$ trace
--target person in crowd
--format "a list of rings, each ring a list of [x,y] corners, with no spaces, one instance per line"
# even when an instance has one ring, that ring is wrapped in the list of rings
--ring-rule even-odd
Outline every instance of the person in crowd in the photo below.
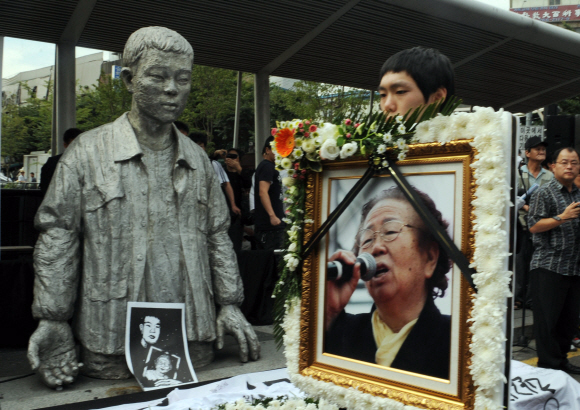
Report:
[[[190,132],[189,127],[187,124],[181,121],[175,121],[174,124],[176,127],[183,135],[188,136]]]
[[[63,154],[58,154],[60,155],[51,156],[47,161],[42,167],[40,177],[40,182],[39,186],[43,196],[45,196],[47,192],[56,169],[57,165],[61,158]],[[65,151],[74,139],[75,140],[82,132],[79,128],[70,128],[65,131],[63,135],[63,142]]]
[[[243,238],[244,228],[243,224],[244,208],[242,202],[244,198],[244,194],[251,186],[251,171],[242,169],[240,160],[242,155],[241,151],[235,148],[230,148],[227,152],[225,160],[225,170],[231,185],[233,192],[236,206],[242,211],[242,215],[236,215],[232,217],[229,233],[236,251],[241,250]],[[245,210],[249,213],[249,208]]]
[[[445,379],[449,378],[451,325],[449,315],[442,315],[434,303],[434,299],[443,296],[448,285],[447,273],[452,265],[445,251],[429,232],[425,224],[397,186],[381,192],[363,206],[359,228],[352,250],[339,250],[332,254],[328,261],[339,261],[347,265],[354,265],[353,275],[350,280],[328,280],[326,288],[325,325],[325,352],[408,371]],[[364,284],[374,303],[372,312],[354,315],[344,312],[360,278],[360,264],[355,262],[358,255],[364,252],[371,254],[376,261],[377,269],[375,276]],[[446,229],[448,225],[430,197],[419,190],[415,190],[442,228]],[[429,340],[429,349],[425,349],[425,340]]]
[[[404,115],[420,106],[426,106],[443,99],[447,101],[455,94],[454,73],[450,60],[438,50],[420,47],[416,47],[409,49],[403,50],[395,54],[385,61],[381,69],[379,89],[381,110],[385,112],[390,116],[397,115]]]
[[[185,329],[189,346],[206,365],[214,359],[214,343],[219,350],[223,347],[225,334],[232,334],[240,344],[240,360],[259,359],[259,343],[254,331],[239,309],[243,299],[243,287],[234,252],[228,235],[229,215],[215,172],[203,150],[179,132],[173,124],[185,107],[191,88],[194,49],[180,34],[163,27],[145,27],[134,32],[128,40],[123,53],[122,79],[132,97],[131,110],[113,122],[84,133],[64,152],[48,192],[36,215],[35,226],[40,233],[34,252],[35,283],[32,313],[39,323],[29,342],[28,357],[31,365],[46,385],[54,388],[74,381],[79,371],[74,339],[79,341],[83,375],[106,379],[131,377],[125,358],[125,332],[128,301],[185,304]]]
[[[527,220],[528,216],[530,199],[535,192],[530,195],[526,195],[525,203],[519,210],[519,215],[518,219],[519,227],[518,231],[520,246],[516,258],[516,284],[514,309],[521,309],[524,303],[531,309],[531,297],[529,294],[528,286],[530,262],[533,254],[533,244],[531,236],[528,230]],[[521,166],[518,171],[518,175],[516,175],[518,196],[525,194],[532,186],[536,185],[541,186],[549,182],[553,177],[552,173],[542,167],[542,163],[546,160],[546,153],[547,143],[542,141],[540,137],[530,137],[525,144],[525,155],[527,159],[527,164]]]
[[[257,243],[258,249],[271,250],[282,249],[284,245],[285,224],[282,220],[284,217],[284,213],[282,199],[282,186],[279,172],[275,168],[275,155],[270,144],[274,141],[274,137],[270,136],[265,142],[262,152],[264,160],[261,161],[256,170],[254,176],[254,190],[255,198],[254,202],[255,208],[254,216],[255,226],[255,236]]]
[[[25,171],[23,170],[21,170],[18,177],[17,182],[20,183],[26,183],[27,181],[27,179],[25,175]]]
[[[30,182],[35,183],[37,182],[37,180],[35,176],[35,174],[36,173],[32,172],[30,174]]]
[[[215,152],[214,154],[214,158],[210,161],[218,178],[228,204],[229,208],[234,215],[241,215],[241,211],[236,204],[233,190],[228,177],[225,171],[219,162],[215,158]],[[198,145],[205,151],[207,146],[207,135],[202,132],[195,131],[189,134],[189,138]],[[223,153],[225,154],[225,149]]]
[[[554,178],[539,188],[531,200],[528,218],[528,226],[532,236],[534,247],[530,268],[530,283],[533,308],[534,332],[538,356],[538,367],[557,369],[573,374],[580,374],[580,367],[571,364],[568,360],[567,356],[578,320],[580,309],[580,237],[578,233],[580,229],[580,191],[573,182],[579,175],[580,159],[576,150],[571,147],[558,149],[554,154]]]

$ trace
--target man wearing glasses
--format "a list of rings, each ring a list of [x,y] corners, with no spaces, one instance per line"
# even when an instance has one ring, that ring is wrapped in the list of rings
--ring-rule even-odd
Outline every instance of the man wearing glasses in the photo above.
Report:
[[[560,149],[554,153],[554,179],[540,188],[532,198],[528,220],[529,229],[532,234],[535,249],[530,266],[530,281],[534,320],[534,330],[538,355],[538,367],[557,369],[573,374],[580,374],[580,367],[568,363],[567,355],[580,312],[580,219],[580,190],[575,186],[574,181],[580,171],[580,160],[577,151],[571,147]]]
[[[451,263],[446,253],[428,231],[424,223],[397,186],[383,191],[363,206],[360,225],[352,251],[339,250],[330,257],[328,261],[339,261],[345,265],[354,265],[352,278],[347,281],[328,280],[326,290],[325,325],[325,352],[399,369],[445,379],[449,379],[450,316],[442,315],[434,303],[434,298],[443,296],[448,284],[446,273],[450,270]],[[360,265],[355,259],[362,253],[369,253],[374,257],[376,264],[376,274],[364,284],[375,303],[371,312],[357,315],[348,314],[344,310],[352,295],[361,276]],[[441,226],[446,229],[448,225],[430,197],[421,191],[416,190],[426,206]],[[429,344],[429,349],[425,349],[426,340]]]

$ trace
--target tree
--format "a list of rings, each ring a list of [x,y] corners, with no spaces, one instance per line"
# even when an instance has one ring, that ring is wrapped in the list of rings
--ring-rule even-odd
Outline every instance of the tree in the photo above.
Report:
[[[192,74],[192,86],[186,107],[179,119],[194,129],[202,131],[206,133],[208,137],[208,144],[213,141],[216,124],[222,119],[232,114],[235,110],[236,82],[236,72],[228,70],[197,65],[195,65]]]
[[[580,96],[576,96],[559,102],[558,105],[561,110],[562,115],[563,114],[567,114],[572,115],[580,114]]]
[[[126,88],[121,79],[114,79],[108,74],[101,73],[101,77],[96,85],[80,87],[76,102],[77,127],[83,131],[87,131],[102,125],[113,121],[124,113],[130,110],[131,106],[132,97]]]
[[[288,90],[280,96],[287,110],[292,113],[296,113],[296,118],[304,119],[309,118],[317,121],[328,122],[332,122],[337,118],[348,116],[356,116],[368,109],[368,101],[370,97],[370,92],[366,90],[349,88],[347,87],[309,81],[298,81],[294,85],[292,90]]]
[[[20,105],[8,99],[6,101],[2,109],[2,144],[1,155],[4,157],[9,157],[12,162],[22,162],[23,156],[33,151],[46,151],[50,149],[51,143],[52,107],[53,93],[49,91],[49,99],[39,99],[29,86],[24,82],[20,86],[27,91],[29,96],[25,103]],[[48,80],[47,88],[52,91],[53,84]]]

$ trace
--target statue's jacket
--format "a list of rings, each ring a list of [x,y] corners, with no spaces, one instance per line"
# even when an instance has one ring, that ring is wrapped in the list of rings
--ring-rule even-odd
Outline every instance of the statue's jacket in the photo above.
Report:
[[[37,319],[66,321],[73,318],[73,329],[81,344],[91,351],[103,354],[124,354],[124,344],[127,301],[136,301],[143,284],[146,259],[148,215],[146,170],[141,160],[142,150],[125,113],[114,122],[84,133],[71,144],[60,160],[46,196],[36,215],[35,227],[41,232],[34,252],[35,283],[34,288],[33,315]],[[228,235],[229,213],[214,171],[204,151],[189,139],[174,129],[177,140],[177,153],[172,182],[176,195],[179,232],[191,297],[186,297],[186,324],[188,341],[213,341],[216,336],[216,305],[239,304],[243,301],[243,289],[234,252]]]

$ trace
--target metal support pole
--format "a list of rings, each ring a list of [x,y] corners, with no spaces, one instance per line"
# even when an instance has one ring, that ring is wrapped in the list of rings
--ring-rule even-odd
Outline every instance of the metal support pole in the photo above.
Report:
[[[238,149],[239,143],[239,123],[240,119],[241,99],[242,72],[238,70],[237,77],[237,90],[236,95],[235,118],[234,130],[233,143],[233,147]]]
[[[68,129],[76,126],[76,98],[75,89],[76,81],[75,58],[75,43],[58,43],[56,47],[55,72],[56,70],[55,83],[55,93],[53,107],[55,120],[53,123],[52,154],[56,155],[64,152],[63,137],[64,131]]]
[[[255,74],[254,100],[255,108],[255,155],[256,167],[262,160],[262,149],[264,144],[270,133],[270,112],[269,89],[269,74],[260,72]]]
[[[532,117],[533,113],[532,112],[528,112],[527,114],[526,112],[526,123],[525,125],[529,127],[530,126],[532,125]]]

